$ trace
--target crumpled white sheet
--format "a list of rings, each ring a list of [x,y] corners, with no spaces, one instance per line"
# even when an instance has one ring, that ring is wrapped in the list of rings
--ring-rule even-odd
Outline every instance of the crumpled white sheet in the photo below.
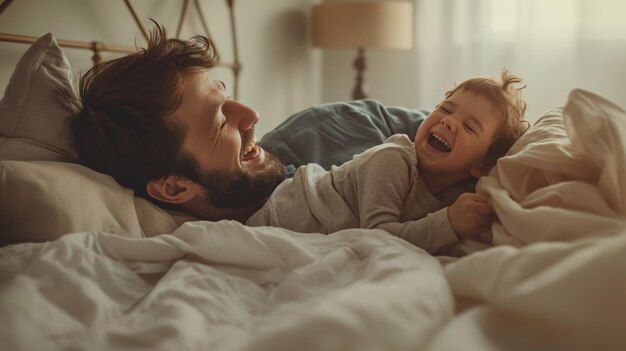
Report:
[[[429,351],[465,350],[550,351],[560,350],[569,351],[585,350],[622,351],[626,346],[626,304],[624,300],[626,290],[626,230],[607,237],[595,237],[562,243],[548,242],[532,244],[520,249],[509,246],[500,246],[464,257],[446,266],[446,275],[456,297],[465,302],[469,301],[471,306],[459,313],[443,327],[430,346]]]
[[[602,236],[612,234],[626,227],[626,111],[599,96],[576,88],[570,94],[565,108],[549,110],[511,149],[508,156],[501,158],[490,174],[480,179],[476,190],[489,194],[499,219],[492,227],[494,245],[511,245],[519,247],[537,241],[568,241],[591,236]]]
[[[105,233],[89,232],[67,235],[56,241],[42,244],[21,244],[0,248],[0,339],[7,350],[105,349],[198,350],[415,350],[424,347],[440,327],[453,316],[454,304],[450,290],[437,261],[422,250],[381,231],[360,229],[341,231],[332,235],[298,234],[276,228],[250,228],[231,221],[214,222],[189,222],[171,234],[148,238],[131,238]]]

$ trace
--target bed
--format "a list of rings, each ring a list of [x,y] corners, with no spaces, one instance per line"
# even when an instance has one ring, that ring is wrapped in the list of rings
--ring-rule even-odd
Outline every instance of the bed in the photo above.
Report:
[[[233,221],[191,221],[183,214],[166,212],[117,184],[112,178],[80,165],[68,136],[66,108],[54,98],[54,91],[71,88],[70,65],[51,33],[33,43],[18,62],[0,105],[0,320],[0,339],[3,350],[93,349],[272,350],[623,350],[626,346],[626,303],[626,111],[605,98],[581,89],[573,89],[568,98],[546,111],[476,188],[491,195],[498,218],[491,227],[493,246],[464,241],[447,256],[433,256],[381,230],[352,229],[330,234],[302,234],[271,227],[252,228]],[[330,166],[391,134],[405,131],[412,136],[427,111],[385,107],[371,100],[326,105],[296,114],[264,136],[260,143],[295,166],[312,161]],[[347,132],[359,128],[371,138]]]

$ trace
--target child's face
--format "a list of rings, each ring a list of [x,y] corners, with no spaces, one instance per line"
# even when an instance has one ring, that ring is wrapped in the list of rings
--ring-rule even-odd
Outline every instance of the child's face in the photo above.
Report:
[[[465,179],[471,176],[478,177],[484,174],[487,170],[480,168],[485,162],[486,154],[500,125],[495,106],[488,100],[481,95],[461,89],[457,91],[450,97],[441,103],[437,107],[422,124],[416,133],[415,142],[415,149],[418,160],[418,166],[421,172],[440,174],[446,178]]]

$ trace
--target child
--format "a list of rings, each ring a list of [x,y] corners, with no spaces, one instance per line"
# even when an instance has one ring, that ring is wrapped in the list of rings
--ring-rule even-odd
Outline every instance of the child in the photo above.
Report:
[[[300,167],[293,178],[282,182],[262,208],[245,223],[252,226],[276,226],[300,232],[330,233],[347,228],[379,228],[433,253],[464,238],[476,238],[489,224],[492,210],[487,195],[469,192],[473,181],[486,174],[524,132],[527,124],[523,117],[526,106],[521,96],[521,87],[515,88],[522,80],[503,69],[501,82],[484,78],[469,79],[445,94],[445,98],[426,119],[417,131],[414,144],[404,133],[391,136],[383,144],[370,148],[344,164],[326,171],[314,163]]]

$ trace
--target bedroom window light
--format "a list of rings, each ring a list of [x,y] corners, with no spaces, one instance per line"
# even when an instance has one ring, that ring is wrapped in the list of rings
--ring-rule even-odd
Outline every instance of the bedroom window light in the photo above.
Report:
[[[582,10],[587,15],[581,18],[581,24],[584,34],[583,39],[597,41],[623,41],[626,37],[626,33],[624,21],[624,14],[626,14],[626,2],[618,0],[604,0],[591,3],[584,3],[584,7]]]
[[[541,37],[546,41],[561,41],[563,37],[575,35],[578,27],[579,13],[581,9],[581,3],[568,0],[552,0],[548,2],[537,0],[490,0],[486,3],[490,6],[485,12],[489,17],[491,25],[489,35],[505,40],[515,40],[519,32],[531,33],[536,36]],[[542,11],[536,11],[539,7]]]
[[[510,34],[516,32],[518,25],[518,4],[516,0],[502,0],[500,1],[493,1],[490,3],[491,7],[491,29],[494,34]]]
[[[312,17],[313,45],[320,48],[337,49],[357,49],[357,57],[354,61],[354,66],[356,70],[356,82],[352,96],[354,100],[367,98],[364,75],[367,65],[365,55],[365,49],[411,49],[413,45],[413,3],[406,1],[392,1],[376,2],[358,1],[356,2],[340,2],[324,3],[313,6]]]

